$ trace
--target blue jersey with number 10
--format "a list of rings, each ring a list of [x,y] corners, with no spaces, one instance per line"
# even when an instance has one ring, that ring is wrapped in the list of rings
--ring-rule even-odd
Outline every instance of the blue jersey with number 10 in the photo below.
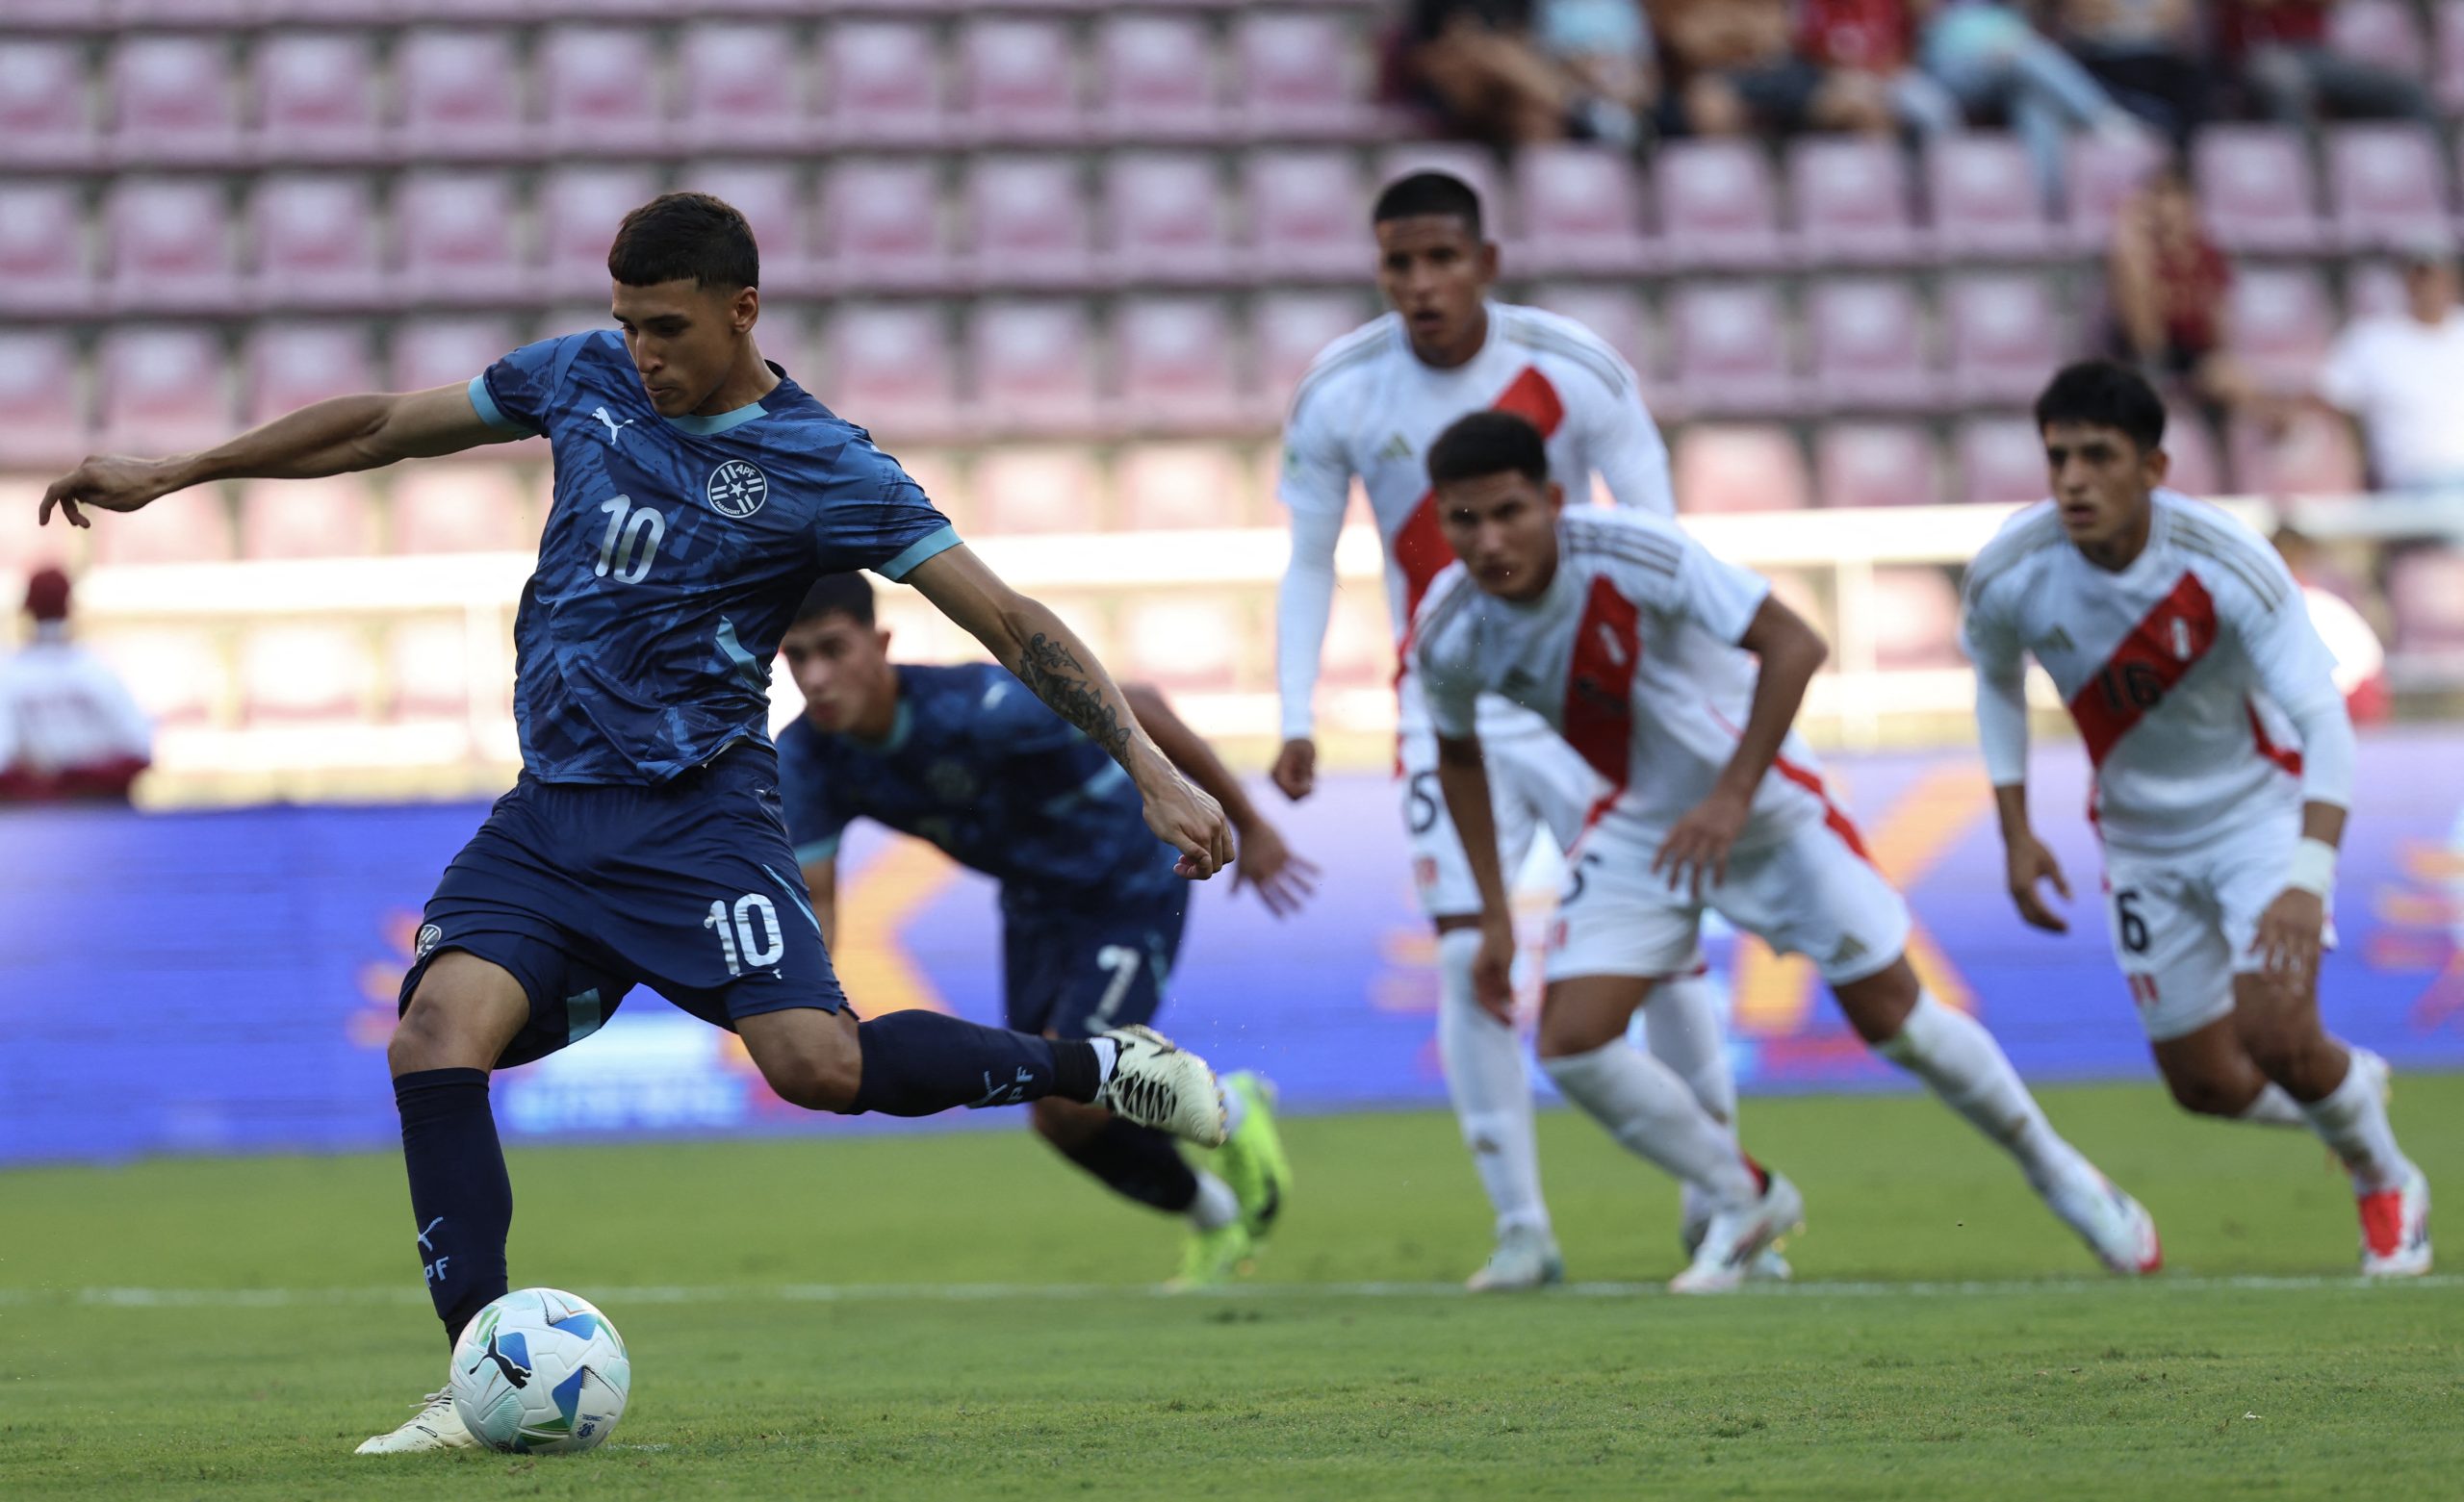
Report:
[[[779,371],[780,384],[757,401],[718,416],[664,419],[652,406],[618,331],[600,330],[536,343],[506,355],[469,386],[479,418],[500,431],[546,435],[553,451],[553,501],[517,620],[516,719],[526,771],[548,782],[657,784],[709,761],[739,741],[766,742],[770,665],[803,594],[819,573],[868,568],[895,579],[959,541],[950,524],[895,461]]]

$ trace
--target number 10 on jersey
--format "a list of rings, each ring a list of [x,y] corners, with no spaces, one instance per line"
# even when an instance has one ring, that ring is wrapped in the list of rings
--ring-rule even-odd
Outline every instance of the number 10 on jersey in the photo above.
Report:
[[[665,533],[664,514],[647,505],[636,509],[629,496],[619,495],[603,503],[600,510],[609,518],[595,568],[595,576],[607,577],[612,573],[619,583],[637,584],[647,574]]]

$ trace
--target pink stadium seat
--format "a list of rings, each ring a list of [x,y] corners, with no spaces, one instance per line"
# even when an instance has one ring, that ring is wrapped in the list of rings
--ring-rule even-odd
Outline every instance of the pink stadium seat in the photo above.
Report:
[[[2305,267],[2252,266],[2237,272],[2229,304],[2233,353],[2259,383],[2288,395],[2311,390],[2336,330],[2328,293],[2319,273]]]
[[[105,335],[100,347],[98,382],[105,440],[117,451],[165,452],[208,446],[231,435],[232,410],[220,341],[202,329],[155,325],[117,327]]]
[[[2464,112],[2464,0],[2441,0],[2436,9],[2434,76],[2436,98],[2441,109],[2451,115]]]
[[[104,208],[108,252],[110,304],[120,312],[210,312],[227,315],[240,293],[233,264],[223,185],[218,178],[194,176],[171,178],[121,178],[107,192]]]
[[[1884,672],[1956,669],[1966,661],[1958,644],[1960,601],[1957,590],[1942,570],[1923,567],[1885,567],[1874,570],[1874,641],[1876,669]]]
[[[981,527],[990,535],[1095,531],[1102,527],[1100,478],[1091,453],[1080,447],[1012,447],[989,451],[977,463],[974,495]]]
[[[372,40],[366,33],[339,32],[272,32],[257,46],[252,61],[258,118],[251,154],[260,163],[364,161],[376,155],[383,141],[375,107],[377,95]]]
[[[2403,0],[2340,0],[2327,8],[2328,27],[2327,45],[2333,52],[2420,80],[2426,76],[2425,63],[2430,52],[2415,6]]]
[[[261,480],[248,483],[241,493],[241,556],[249,559],[321,558],[366,555],[375,547],[374,501],[364,476],[340,475],[309,480]]]
[[[957,268],[947,247],[937,169],[931,159],[871,159],[834,162],[822,177],[820,232],[830,273],[839,288],[918,290],[941,288],[955,281]]]
[[[1118,283],[1210,284],[1231,280],[1239,269],[1230,249],[1223,199],[1213,156],[1206,152],[1122,152],[1105,164],[1104,197],[1107,229],[1106,280]]]
[[[2422,128],[2407,124],[2359,124],[2335,127],[2326,140],[2326,179],[2337,239],[2348,249],[2372,249],[2450,237],[2450,217],[2446,169],[2434,140]]]
[[[1194,16],[1116,13],[1099,19],[1095,36],[1099,116],[1106,135],[1118,141],[1212,140],[1224,132],[1224,115],[1219,106],[1211,46],[1204,22]]]
[[[246,386],[244,408],[247,423],[260,423],[321,399],[378,390],[368,329],[357,322],[268,322],[249,334],[244,352]]]
[[[2279,431],[2272,432],[2252,418],[2236,418],[2228,431],[2228,449],[2238,491],[2264,496],[2350,496],[2364,489],[2363,465],[2350,423],[2341,417],[2314,410],[2300,410],[2291,416]]]
[[[453,383],[466,383],[521,343],[508,321],[493,317],[419,318],[402,320],[391,332],[390,389],[400,391],[418,391]]]
[[[683,93],[676,131],[689,150],[717,151],[791,148],[808,142],[814,130],[808,120],[799,49],[792,34],[781,24],[701,21],[687,26],[681,34],[681,62],[677,75]]]
[[[1841,136],[1804,138],[1791,144],[1787,164],[1798,262],[1806,266],[1897,265],[1921,260],[1929,244],[1913,220],[1911,184],[1903,156],[1895,142],[1880,139]]]
[[[1642,233],[1635,170],[1630,155],[1602,146],[1529,146],[1516,158],[1517,199],[1520,206],[1521,240],[1513,260],[1518,270],[1543,274],[1635,274],[1646,267],[1651,249]]]
[[[391,500],[390,550],[403,555],[529,549],[537,545],[537,523],[513,473],[500,465],[421,464],[395,471]]]
[[[1596,335],[1641,373],[1647,391],[1652,385],[1656,363],[1649,312],[1636,293],[1628,287],[1612,283],[1553,284],[1534,289],[1531,303],[1575,320]]]
[[[540,37],[532,67],[544,112],[548,148],[559,154],[586,153],[596,155],[651,149],[667,144],[660,83],[659,51],[648,30],[628,27],[567,25],[547,28]]]
[[[404,620],[390,627],[383,642],[389,707],[398,721],[460,720],[473,714],[475,685],[488,689],[472,659],[467,625],[456,617],[443,616]]]
[[[1808,312],[1813,387],[1817,399],[1830,411],[1925,411],[1942,402],[1944,392],[1928,364],[1924,310],[1912,284],[1894,278],[1846,277],[1818,282],[1810,290]]]
[[[234,531],[226,496],[218,486],[190,491],[131,516],[113,519],[120,524],[94,527],[91,541],[94,563],[115,565],[228,561],[235,556]]]
[[[1768,162],[1758,143],[1742,140],[1684,140],[1667,143],[1657,157],[1655,186],[1662,259],[1680,267],[1774,267],[1784,260],[1785,247],[1779,226],[1777,193]]]
[[[160,726],[180,726],[202,725],[212,721],[229,690],[230,673],[219,643],[214,637],[189,627],[115,629],[93,635],[91,644],[125,682],[141,708]],[[153,516],[151,509],[130,522]]]
[[[2384,259],[2348,264],[2346,304],[2348,318],[2356,320],[2364,317],[2396,316],[2404,313],[2408,300],[2401,269]]]
[[[605,296],[611,285],[606,267],[609,247],[625,216],[658,193],[658,182],[651,168],[624,165],[556,167],[543,175],[537,188],[545,291],[552,297]]]
[[[2388,582],[2389,600],[2395,620],[2395,646],[2399,651],[2453,653],[2464,647],[2464,551],[2449,547],[2409,551],[2390,564]]]
[[[1062,143],[1074,140],[1080,132],[1075,49],[1065,23],[1046,18],[993,16],[977,18],[962,27],[958,41],[960,92],[974,140],[989,144]]]
[[[2254,125],[2221,125],[2202,131],[2194,148],[2194,172],[2202,213],[2212,232],[2226,250],[2298,255],[2323,249],[2327,238],[2318,216],[2316,191],[2309,158],[2299,135],[2286,128]]]
[[[73,462],[94,446],[84,415],[77,354],[69,335],[58,329],[0,326],[0,467],[38,470]]]
[[[303,623],[255,626],[244,634],[239,648],[239,680],[244,719],[252,724],[291,724],[306,722],[357,720],[372,686],[372,665],[363,634],[357,628],[336,623]]]
[[[1136,427],[1161,431],[1231,430],[1253,426],[1252,416],[1271,422],[1272,415],[1243,401],[1232,361],[1232,331],[1222,304],[1210,296],[1125,298],[1116,307],[1115,324],[1118,407]]]
[[[950,337],[939,303],[848,302],[840,304],[823,335],[820,366],[829,371],[825,400],[830,407],[892,443],[907,436],[937,437],[951,434],[959,420]]]
[[[1921,426],[1905,422],[1840,422],[1822,427],[1815,440],[1815,460],[1820,504],[1829,507],[1872,507],[1942,504],[1942,484],[1934,438]]]
[[[1309,366],[1331,342],[1360,327],[1374,312],[1362,296],[1353,293],[1268,293],[1258,298],[1251,320],[1260,398],[1281,412]]]
[[[1696,424],[1679,434],[1673,457],[1673,482],[1681,512],[1700,514],[1801,510],[1810,503],[1810,487],[1803,454],[1794,436],[1784,426],[1756,424]]]
[[[1007,156],[976,161],[966,182],[973,279],[980,285],[991,287],[1075,288],[1094,280],[1090,219],[1077,159],[1065,156]]]
[[[830,27],[824,35],[821,47],[827,136],[837,143],[931,144],[943,140],[946,129],[941,108],[940,64],[933,33],[924,25],[904,21],[850,20]]]
[[[2228,489],[2213,432],[2205,417],[2195,412],[2176,410],[2169,414],[2163,445],[2170,460],[2167,486],[2193,496],[2207,496],[2225,493]]]
[[[529,136],[521,115],[523,92],[516,66],[512,32],[493,28],[439,29],[408,31],[397,45],[393,61],[400,118],[393,134],[395,149],[413,162],[442,158],[518,156],[526,151]]]
[[[1245,600],[1228,596],[1194,595],[1174,592],[1132,599],[1123,605],[1120,635],[1133,675],[1168,691],[1200,692],[1228,690],[1235,685],[1241,669],[1242,644],[1258,635]]]
[[[2048,478],[2041,434],[2028,416],[2020,415],[1974,418],[1961,424],[1954,442],[1959,484],[1952,499],[1963,502],[2033,502],[2048,495]]]
[[[680,171],[676,188],[712,193],[735,207],[749,220],[759,254],[762,291],[769,296],[810,296],[822,288],[822,269],[807,226],[807,188],[798,168],[783,162],[699,163]]]
[[[80,48],[73,41],[0,37],[0,140],[7,140],[11,159],[28,165],[81,166],[95,163],[101,151],[90,107],[85,66]]]
[[[1375,112],[1368,103],[1366,57],[1346,17],[1305,11],[1271,11],[1241,13],[1232,24],[1236,75],[1233,97],[1239,100],[1248,135],[1275,139],[1351,139],[1371,132],[1376,123]]]
[[[1747,281],[1681,283],[1670,298],[1667,317],[1675,362],[1670,393],[1690,413],[1755,414],[1794,412],[1805,400],[1804,387],[1792,371],[1779,290],[1771,283]]]
[[[997,430],[1073,434],[1093,428],[1098,413],[1092,342],[1085,307],[1073,299],[1042,299],[1032,301],[990,301],[978,305],[970,320],[967,348],[973,372],[973,405],[980,421]]]
[[[1219,444],[1141,445],[1123,450],[1116,464],[1116,482],[1122,526],[1131,530],[1240,527],[1250,524],[1252,514],[1246,503],[1247,479],[1236,452]]]
[[[2066,207],[2064,223],[2069,245],[2080,253],[2101,255],[2109,248],[2122,205],[2147,179],[2164,159],[2164,146],[2153,139],[2141,135],[2119,136],[2093,131],[2070,138],[2065,178]]]
[[[1253,245],[1262,277],[1276,280],[1358,280],[1370,273],[1375,265],[1375,245],[1369,222],[1369,198],[1351,154],[1334,150],[1259,151],[1246,160],[1245,177]]]
[[[97,300],[90,266],[82,194],[70,182],[22,179],[0,181],[0,316],[81,316],[91,312]]]
[[[243,143],[230,75],[232,58],[221,35],[139,34],[123,38],[112,48],[108,67],[114,119],[113,157],[121,164],[198,164],[235,161],[242,155]]]
[[[1948,347],[1947,384],[1950,396],[1966,405],[2031,401],[2070,351],[2047,280],[2024,273],[1976,273],[1949,279],[1943,295]]]
[[[514,235],[516,202],[509,178],[495,172],[422,171],[406,175],[396,188],[393,219],[400,261],[398,293],[414,302],[469,305],[517,300],[526,295],[532,282],[521,262]]]
[[[382,301],[384,287],[373,227],[374,204],[367,180],[355,174],[272,174],[259,179],[250,197],[251,238],[256,250],[253,290],[258,306],[279,308],[369,306]]]
[[[2056,240],[2031,160],[2015,138],[1998,133],[1971,133],[1936,139],[1928,143],[1925,166],[1934,240],[1940,254],[1949,259],[2041,258]]]
[[[265,0],[116,0],[111,9],[112,20],[119,26],[133,28],[142,26],[232,29],[256,19]]]

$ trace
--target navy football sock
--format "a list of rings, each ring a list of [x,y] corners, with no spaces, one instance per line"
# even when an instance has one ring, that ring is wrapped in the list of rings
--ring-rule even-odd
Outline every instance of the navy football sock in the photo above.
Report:
[[[1076,1144],[1061,1148],[1063,1154],[1125,1197],[1175,1214],[1187,1211],[1197,1198],[1197,1179],[1167,1133],[1115,1118],[1093,1136]]]
[[[487,1072],[475,1069],[455,1068],[411,1072],[394,1080],[420,1255],[432,1302],[451,1342],[483,1306],[507,1292],[506,1244],[513,1209],[511,1186],[490,1107]]]
[[[932,1011],[913,1008],[860,1023],[860,1079],[854,1110],[902,1116],[932,1115],[951,1108],[1015,1105],[1051,1095],[1091,1103],[1097,1089],[1098,1067],[1094,1047],[1083,1041],[1051,1039],[979,1025]]]

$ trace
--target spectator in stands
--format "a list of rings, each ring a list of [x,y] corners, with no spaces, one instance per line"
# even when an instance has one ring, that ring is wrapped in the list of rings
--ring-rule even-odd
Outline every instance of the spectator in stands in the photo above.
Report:
[[[2407,305],[2400,312],[2358,318],[2339,334],[2318,381],[2317,395],[2359,424],[2375,484],[2383,490],[2417,492],[2464,489],[2464,315],[2456,307],[2455,251],[2451,243],[2425,242],[2408,249],[2400,260]]]
[[[1600,94],[1587,78],[1552,52],[1541,29],[1546,0],[1412,0],[1401,38],[1400,56],[1404,77],[1454,130],[1504,147],[1577,138],[1603,139],[1626,145],[1636,144],[1639,130],[1632,106]],[[1604,31],[1598,14],[1560,22],[1563,31],[1596,39]],[[1612,2],[1604,10],[1631,9]],[[1582,9],[1600,12],[1597,2]]]
[[[1755,134],[1784,136],[1811,131],[1888,132],[1894,124],[1889,87],[1868,72],[1823,66],[1796,49],[1795,25],[1787,0],[1654,0],[1651,18],[1671,76],[1658,121],[1664,134],[1709,136]]]
[[[2108,337],[2116,357],[2138,364],[2153,384],[2193,397],[2211,422],[2220,422],[2253,395],[2252,386],[2229,351],[2228,314],[2232,268],[2200,223],[2194,191],[2185,169],[2177,162],[2157,169],[2120,209],[2108,257],[2107,281],[2112,322]]]
[[[2118,102],[2182,146],[2211,114],[2211,79],[2202,56],[2196,10],[2191,0],[2060,0],[2054,11],[2061,38],[2089,73],[2102,83]]]
[[[2062,194],[2066,139],[2084,129],[2137,137],[2143,129],[2070,55],[2037,31],[2023,15],[1993,0],[1915,0],[1920,26],[1916,55],[1924,71],[1944,86],[1972,117],[2004,117],[2027,146],[2047,203],[2058,203]]]
[[[1964,124],[1961,105],[1942,83],[1914,65],[1916,9],[1905,0],[1801,0],[1799,48],[1820,67],[1871,80],[1866,86],[1887,99],[1899,124],[1924,135],[1947,133]]]
[[[2390,69],[2330,51],[2326,39],[2328,3],[2323,0],[2225,0],[2217,20],[2222,58],[2264,115],[2282,124],[2315,128],[2323,111],[2342,118],[2406,118],[2435,128],[2440,122],[2427,91],[2415,81]]]
[[[1619,144],[1639,144],[1658,98],[1657,69],[1649,24],[1638,0],[1539,0],[1540,41],[1587,94],[1588,135]]]
[[[79,799],[127,801],[134,778],[151,764],[151,724],[112,671],[98,656],[69,640],[70,581],[59,569],[38,570],[29,581],[24,608],[32,623],[32,639],[20,651],[0,663],[0,802]]]

